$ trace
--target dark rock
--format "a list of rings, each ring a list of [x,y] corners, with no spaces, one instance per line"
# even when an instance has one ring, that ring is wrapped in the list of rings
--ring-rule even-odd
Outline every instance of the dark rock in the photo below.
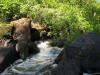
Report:
[[[4,69],[11,65],[14,61],[18,59],[19,57],[15,49],[13,48],[4,47],[0,47],[0,72],[4,71]]]
[[[63,47],[66,43],[67,42],[66,39],[62,38],[64,39],[59,39],[56,44],[58,47]]]
[[[64,61],[60,61],[58,64],[58,67],[56,68],[52,71],[52,75],[83,75],[83,72],[90,73],[95,73],[100,72],[100,35],[98,35],[95,33],[89,32],[91,33],[86,33],[75,39],[69,46],[64,49]]]
[[[64,60],[64,50],[62,50],[55,60],[54,63],[54,64],[58,64],[60,61]]]
[[[77,66],[77,64],[71,62],[65,61],[61,61],[56,68],[52,69],[51,71],[51,75],[84,75],[82,74],[81,73],[80,67]]]
[[[29,56],[32,54],[35,54],[39,52],[39,50],[37,46],[35,46],[37,45],[32,42],[31,43],[23,42],[18,42],[16,45],[16,50],[20,56],[20,58],[22,58],[24,60]]]
[[[31,42],[27,45],[29,45],[29,54],[35,54],[41,51],[39,49],[37,46],[34,42]]]
[[[31,40],[32,42],[40,40],[40,33],[37,29],[33,28],[31,28]]]
[[[21,59],[25,60],[29,55],[29,47],[27,43],[23,42],[18,42],[16,45],[16,50],[18,53]]]

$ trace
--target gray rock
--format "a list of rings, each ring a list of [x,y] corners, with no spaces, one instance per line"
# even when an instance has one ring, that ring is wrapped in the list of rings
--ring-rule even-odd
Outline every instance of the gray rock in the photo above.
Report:
[[[14,48],[4,47],[0,47],[0,72],[4,71],[4,69],[11,65],[14,61],[18,59],[19,57],[15,49]]]
[[[100,72],[100,35],[97,35],[96,33],[88,32],[90,33],[86,33],[75,39],[69,46],[64,49],[64,55],[63,53],[64,57],[64,60],[59,62],[58,64],[58,68],[57,66],[56,68],[52,70],[52,75],[83,75],[83,72],[88,73],[96,73]]]

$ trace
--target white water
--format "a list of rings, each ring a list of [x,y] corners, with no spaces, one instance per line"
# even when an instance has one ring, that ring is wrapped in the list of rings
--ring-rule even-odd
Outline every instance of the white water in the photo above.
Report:
[[[49,41],[44,41],[46,42],[39,41],[41,42],[37,44],[38,48],[40,49],[40,53],[39,53],[35,55],[33,55],[29,58],[27,58],[27,60],[23,62],[21,59],[20,59],[16,61],[15,62],[15,63],[6,69],[1,75],[44,75],[44,73],[49,72],[50,68],[50,64],[51,66],[53,62],[58,55],[61,51],[61,49],[57,47],[50,47],[49,45]],[[83,75],[90,75],[92,74],[88,74],[84,73]],[[48,73],[47,75],[49,75]]]
[[[40,49],[40,53],[39,53],[35,55],[33,55],[29,58],[27,58],[27,60],[23,62],[21,59],[16,61],[13,65],[14,66],[11,66],[2,73],[2,75],[43,75],[43,74],[46,69],[46,72],[48,68],[49,70],[49,65],[51,65],[54,61],[56,57],[57,57],[61,50],[60,48],[56,47],[50,47],[49,45],[49,41],[44,41],[46,42],[39,41],[41,42],[37,44],[38,48]]]

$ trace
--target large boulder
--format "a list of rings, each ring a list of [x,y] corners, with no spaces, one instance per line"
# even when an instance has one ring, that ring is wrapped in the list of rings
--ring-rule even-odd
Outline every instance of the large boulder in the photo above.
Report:
[[[95,34],[97,33],[90,32],[88,33],[86,33],[75,39],[69,46],[64,49],[64,55],[63,53],[64,57],[64,60],[63,60],[59,62],[57,67],[56,68],[52,70],[52,74],[50,75],[83,75],[83,72],[90,73],[96,73],[100,72],[100,35]]]
[[[35,46],[31,43],[34,43],[31,41],[34,41],[38,39],[39,35],[38,31],[34,29],[32,29],[31,24],[31,20],[26,18],[21,18],[21,19],[11,22],[12,25],[13,23],[11,34],[13,37],[13,39],[17,41],[16,48],[17,52],[19,52],[21,59],[22,57],[25,61],[25,57],[26,59],[27,57],[30,53],[29,52],[35,53],[39,52],[39,49],[37,48],[32,47]]]
[[[27,42],[31,41],[31,20],[26,18],[21,18],[23,19],[16,20],[10,23],[13,25],[12,28],[12,32],[11,32],[14,40],[21,41],[27,41]]]
[[[13,62],[19,58],[19,56],[14,48],[2,47],[0,47],[0,72],[4,71],[4,69],[11,65]]]

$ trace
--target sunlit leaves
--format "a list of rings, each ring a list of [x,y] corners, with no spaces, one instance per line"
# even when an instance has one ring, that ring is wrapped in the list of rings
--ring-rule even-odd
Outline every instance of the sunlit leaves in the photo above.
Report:
[[[53,38],[57,39],[59,37],[64,37],[70,40],[74,39],[75,37],[83,32],[93,31],[100,32],[100,3],[95,0],[0,0],[0,18],[5,18],[14,15],[19,14],[24,14],[29,18],[33,20],[31,21],[37,22],[48,25],[48,26],[51,30],[51,35],[52,33]]]

